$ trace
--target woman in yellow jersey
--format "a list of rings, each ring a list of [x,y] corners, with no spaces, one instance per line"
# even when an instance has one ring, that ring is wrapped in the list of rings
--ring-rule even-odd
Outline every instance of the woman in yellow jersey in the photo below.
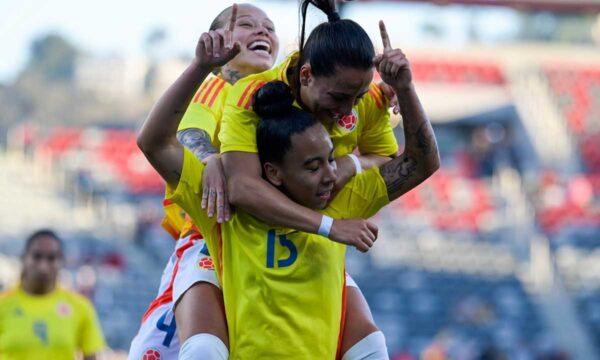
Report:
[[[178,128],[177,139],[206,165],[203,182],[207,194],[212,194],[202,199],[209,216],[217,215],[220,223],[229,214],[225,188],[226,184],[220,160],[218,134],[224,101],[231,85],[244,76],[268,70],[273,66],[278,52],[279,42],[273,23],[264,11],[250,4],[240,4],[235,7],[235,16],[233,6],[227,7],[214,19],[209,31],[199,40],[210,50],[217,46],[227,32],[231,34],[231,40],[239,43],[239,52],[234,58],[220,59],[209,76],[190,79],[185,88],[177,95],[184,97],[177,106],[188,106]],[[208,333],[216,335],[227,345],[227,331],[221,292],[210,258],[206,256],[202,236],[190,220],[185,220],[181,215],[181,209],[175,204],[165,202],[166,215],[163,225],[177,240],[175,249],[164,271],[156,298],[152,301],[144,315],[138,333],[132,341],[128,359],[135,360],[141,359],[146,355],[160,355],[162,360],[177,359],[179,355],[180,342],[197,333]],[[210,358],[210,346],[206,346],[202,358]]]
[[[199,203],[204,165],[187,150],[173,141],[176,129],[174,122],[161,122],[149,117],[140,135],[141,143],[146,139],[162,140],[153,147],[145,147],[145,153],[171,188],[169,199],[180,205],[193,219],[204,235],[214,259],[223,291],[230,341],[230,359],[333,359],[340,356],[340,336],[342,332],[344,309],[344,260],[346,246],[320,236],[266,223],[242,210],[236,211],[228,222],[220,224],[206,215]],[[407,152],[378,168],[372,168],[352,178],[330,202],[330,195],[337,179],[333,145],[323,125],[310,114],[292,106],[293,99],[289,87],[281,82],[272,82],[260,89],[256,96],[254,108],[262,118],[257,130],[257,143],[264,178],[293,201],[329,216],[346,219],[344,223],[363,222],[370,232],[363,234],[365,243],[372,245],[377,230],[371,223],[356,218],[370,217],[389,202],[419,184],[422,167],[418,160],[424,153],[435,152],[435,142],[419,148],[419,153]],[[373,333],[347,351],[343,358],[362,359],[383,359],[388,354],[374,353],[368,343]],[[430,175],[439,165],[439,159],[433,157],[427,166]],[[433,137],[431,126],[423,129]],[[387,57],[382,62],[395,61]],[[182,355],[187,351],[184,344]]]
[[[306,20],[306,10],[310,3],[327,13],[329,21],[315,27],[304,44],[304,30],[302,30],[300,51],[287,58],[282,65],[263,73],[249,76],[239,81],[230,89],[223,113],[220,137],[222,159],[228,183],[230,202],[238,209],[242,209],[269,223],[311,233],[320,233],[335,241],[352,245],[363,251],[368,250],[362,236],[369,231],[364,224],[348,224],[342,219],[332,220],[289,199],[263,178],[257,149],[256,128],[259,118],[251,109],[253,95],[266,81],[281,80],[292,88],[296,105],[314,114],[328,131],[334,144],[334,155],[338,168],[337,189],[359,171],[388,161],[396,155],[398,149],[389,120],[386,100],[377,87],[371,84],[375,63],[384,81],[397,93],[402,116],[406,147],[403,154],[418,154],[418,166],[410,169],[416,183],[427,178],[436,164],[437,148],[431,145],[429,152],[424,153],[419,150],[427,144],[436,144],[432,134],[426,130],[431,126],[422,109],[413,85],[409,63],[400,49],[393,49],[385,36],[385,54],[394,61],[382,61],[381,56],[376,57],[373,45],[365,31],[353,21],[339,18],[333,2],[303,0],[301,4],[303,27]],[[378,331],[367,311],[347,312],[347,321],[342,346],[344,352],[370,334]],[[358,288],[348,288],[348,304],[368,309],[365,302],[355,305],[352,299],[363,299]],[[356,149],[361,154],[357,157],[352,154]],[[385,77],[384,71],[392,75]]]
[[[31,235],[26,241],[23,257],[23,267],[20,285],[0,295],[0,359],[9,360],[49,359],[56,360],[77,359],[78,353],[82,353],[85,360],[96,360],[96,354],[104,348],[105,342],[93,306],[87,299],[80,295],[62,288],[57,283],[58,274],[63,264],[63,254],[62,243],[55,233],[49,230],[40,230]]]
[[[132,342],[129,355],[129,359],[139,359],[145,354],[160,354],[163,359],[178,358],[180,339],[184,341],[192,335],[200,333],[214,334],[227,345],[227,336],[225,319],[222,309],[222,298],[210,258],[203,247],[202,237],[188,221],[182,230],[180,226],[171,226],[172,233],[181,237],[163,275],[157,296],[144,315],[140,330]],[[221,73],[216,77],[207,78],[192,97],[178,129],[177,139],[207,165],[204,173],[202,206],[207,208],[208,216],[216,213],[220,223],[228,214],[226,194],[223,188],[224,180],[218,155],[219,143],[217,137],[223,105],[230,85],[249,73],[270,68],[277,52],[278,42],[272,23],[260,9],[250,5],[239,5],[232,39],[242,44],[240,53],[221,68]],[[374,328],[373,321],[363,296],[358,292],[350,292],[347,311],[357,315],[349,318],[346,337]],[[229,7],[218,16],[211,26],[211,31],[222,30],[227,26],[233,8]],[[175,222],[179,222],[179,208],[167,202],[167,212],[172,211]],[[353,322],[353,319],[368,319],[360,323]],[[206,350],[202,355],[206,359],[209,355]],[[174,309],[177,320],[172,317]],[[219,212],[213,210],[217,204]]]
[[[425,121],[424,126],[420,126],[422,135],[420,147],[414,148],[410,145],[401,158],[405,161],[400,165],[395,167],[404,177],[399,180],[396,185],[398,189],[405,191],[409,188],[414,187],[437,167],[437,152],[429,124]],[[159,131],[153,128],[161,125],[170,126],[168,121],[161,121],[151,114],[139,139],[139,144],[145,151],[151,161],[157,166],[161,159],[175,154],[170,150],[175,150],[172,145],[177,145],[160,137],[170,133],[164,128]],[[395,67],[408,68],[404,56],[399,56],[398,52],[387,48],[384,59],[377,59],[380,64],[380,71],[384,72],[385,66],[393,62],[391,69]],[[369,228],[365,221],[343,221],[348,227],[361,228],[366,228],[364,233],[357,235],[362,237],[361,241],[367,247],[371,245],[374,237],[373,230]],[[172,175],[159,165],[157,168],[165,178]],[[206,238],[214,241],[215,233],[209,231]],[[323,198],[328,198],[330,193],[319,194]],[[419,106],[418,111],[423,118],[422,111]],[[171,116],[171,121],[179,120]],[[398,85],[398,81],[393,81],[394,85]],[[416,165],[414,159],[419,156]],[[402,79],[397,73],[395,73],[396,77]],[[196,218],[200,215],[205,215],[196,213]],[[166,111],[168,108],[159,111]]]

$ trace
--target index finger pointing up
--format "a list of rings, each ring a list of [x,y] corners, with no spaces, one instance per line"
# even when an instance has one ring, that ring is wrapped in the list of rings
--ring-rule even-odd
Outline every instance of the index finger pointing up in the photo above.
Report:
[[[390,50],[392,49],[387,30],[383,21],[384,20],[380,20],[379,25],[381,36],[384,48],[384,50]]]
[[[228,30],[231,32],[233,32],[235,27],[235,25],[237,18],[238,6],[237,4],[233,4],[232,7],[232,9],[230,21]]]

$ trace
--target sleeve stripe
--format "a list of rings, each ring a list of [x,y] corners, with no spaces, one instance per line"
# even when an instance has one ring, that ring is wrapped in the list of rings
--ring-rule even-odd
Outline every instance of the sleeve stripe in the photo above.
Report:
[[[282,66],[282,69],[280,73],[279,80],[283,81],[285,78],[285,76],[288,66]],[[287,79],[288,81],[289,83],[289,79]]]
[[[376,89],[373,86],[369,91],[369,93],[373,98],[378,108],[382,108],[383,104],[382,105],[382,100],[380,96],[380,94],[378,94]]]
[[[266,83],[265,81],[261,81],[255,86],[250,94],[246,103],[244,107],[245,109],[249,110],[253,102],[254,94]]]
[[[204,82],[200,87],[195,97],[194,98],[193,102],[196,103],[198,102],[200,97],[205,89],[214,79],[214,78],[212,79]]]
[[[219,94],[223,88],[225,84],[225,81],[221,81],[221,82],[216,89],[213,94],[212,98],[211,98],[209,103],[208,106],[211,107],[213,106],[216,99]]]
[[[202,104],[206,104],[206,101],[213,89],[221,80],[217,78],[215,78],[215,79],[207,89],[201,101]]]
[[[237,104],[238,107],[241,107],[243,104],[248,93],[253,86],[258,80],[253,80],[245,89],[240,98]]]

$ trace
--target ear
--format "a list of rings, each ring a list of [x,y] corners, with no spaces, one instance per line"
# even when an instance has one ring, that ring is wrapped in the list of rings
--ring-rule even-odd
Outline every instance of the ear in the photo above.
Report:
[[[282,185],[282,179],[280,168],[275,165],[271,163],[267,162],[263,165],[264,172],[267,179],[271,184],[277,187]]]
[[[300,82],[302,86],[307,86],[309,83],[312,77],[312,72],[310,64],[305,64],[301,67],[299,76],[300,78]]]

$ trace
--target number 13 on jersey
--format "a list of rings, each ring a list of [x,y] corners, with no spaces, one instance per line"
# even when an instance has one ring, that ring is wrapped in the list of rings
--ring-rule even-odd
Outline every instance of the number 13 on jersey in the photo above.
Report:
[[[286,258],[277,258],[277,268],[281,268],[290,266],[296,261],[298,254],[297,249],[293,242],[288,239],[285,234],[280,235],[276,235],[275,230],[269,230],[267,236],[267,245],[266,264],[267,268],[275,268],[275,259],[276,253],[280,253],[285,247],[289,252],[289,256]],[[279,245],[275,244],[278,242]]]

